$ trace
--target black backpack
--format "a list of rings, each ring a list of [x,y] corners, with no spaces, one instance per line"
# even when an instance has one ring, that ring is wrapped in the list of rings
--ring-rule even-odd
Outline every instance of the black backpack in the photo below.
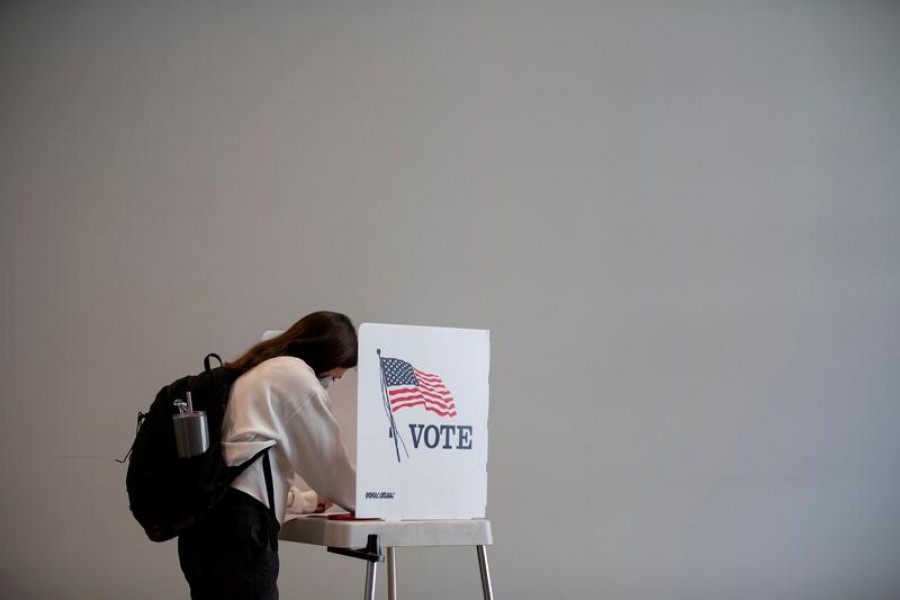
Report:
[[[239,373],[226,369],[219,355],[211,354],[204,358],[205,371],[198,375],[182,377],[159,391],[148,412],[138,414],[138,430],[131,449],[126,484],[131,511],[150,539],[159,542],[174,538],[197,522],[220,501],[234,479],[261,456],[265,456],[265,472],[271,509],[272,505],[271,469],[266,449],[238,466],[226,466],[221,451],[221,428],[231,388]],[[177,451],[172,417],[179,412],[174,402],[185,399],[190,390],[194,410],[207,412],[209,447],[203,454],[190,458],[179,458]],[[210,358],[218,359],[220,366],[211,368]]]

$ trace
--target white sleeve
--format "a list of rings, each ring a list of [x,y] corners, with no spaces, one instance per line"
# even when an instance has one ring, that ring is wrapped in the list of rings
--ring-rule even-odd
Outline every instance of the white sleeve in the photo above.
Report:
[[[285,424],[286,435],[290,437],[297,451],[295,467],[298,475],[304,479],[314,491],[351,512],[355,511],[355,492],[356,472],[347,452],[341,428],[327,404],[327,398],[323,391],[310,394],[309,401],[303,403],[297,411]]]

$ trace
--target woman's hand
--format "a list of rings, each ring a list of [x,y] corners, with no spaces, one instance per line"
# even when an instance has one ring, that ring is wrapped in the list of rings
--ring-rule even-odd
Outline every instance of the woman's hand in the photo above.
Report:
[[[317,505],[315,511],[317,513],[321,513],[327,510],[333,506],[333,502],[326,498],[322,496],[317,496]]]

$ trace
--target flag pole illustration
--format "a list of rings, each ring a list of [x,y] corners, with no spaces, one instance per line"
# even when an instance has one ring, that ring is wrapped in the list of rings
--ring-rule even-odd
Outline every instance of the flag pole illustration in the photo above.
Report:
[[[395,448],[398,464],[401,460],[399,449],[401,443],[408,459],[409,455],[406,445],[399,433],[396,424],[391,407],[387,385],[386,376],[384,370],[384,360],[381,356],[381,349],[377,349],[377,353],[379,357],[380,375],[383,406],[390,425],[389,437],[393,437],[395,444]]]

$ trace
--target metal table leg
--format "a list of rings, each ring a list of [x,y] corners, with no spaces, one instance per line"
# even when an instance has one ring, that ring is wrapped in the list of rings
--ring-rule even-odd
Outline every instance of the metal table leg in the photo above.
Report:
[[[397,600],[396,566],[395,547],[389,547],[386,549],[387,565],[387,574],[388,600]]]
[[[365,587],[365,600],[375,600],[376,582],[376,565],[380,562],[384,562],[384,556],[381,552],[378,542],[378,536],[374,534],[368,536],[368,542],[366,547],[361,549],[354,549],[334,547],[328,547],[328,552],[339,554],[356,558],[362,559],[367,561],[367,569]]]
[[[375,600],[376,568],[376,562],[368,561],[367,566],[366,583],[364,600]]]
[[[481,577],[483,592],[485,600],[493,600],[493,594],[488,563],[486,555],[485,546],[478,544],[477,549],[478,559]]]

